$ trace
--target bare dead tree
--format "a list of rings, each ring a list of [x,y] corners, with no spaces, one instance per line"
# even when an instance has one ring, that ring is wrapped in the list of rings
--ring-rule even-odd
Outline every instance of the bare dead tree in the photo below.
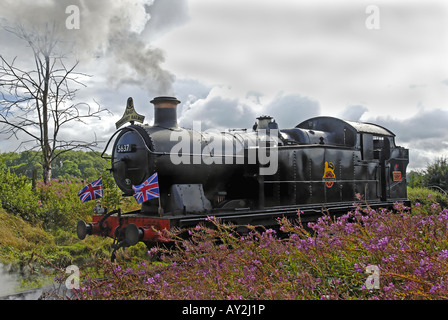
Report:
[[[83,82],[89,75],[74,71],[79,66],[79,60],[67,67],[65,56],[56,52],[58,41],[55,36],[54,28],[46,28],[46,32],[42,35],[37,32],[28,32],[22,25],[12,29],[8,28],[14,35],[27,42],[32,54],[27,56],[32,57],[34,67],[26,69],[17,66],[17,57],[10,61],[0,54],[0,123],[4,125],[0,130],[1,134],[8,134],[9,138],[17,136],[19,132],[26,134],[30,139],[21,143],[36,141],[36,145],[30,149],[38,149],[42,151],[43,181],[48,182],[51,178],[51,169],[53,161],[61,154],[70,150],[81,148],[92,150],[98,143],[96,136],[94,141],[84,141],[78,138],[71,140],[60,139],[61,130],[69,124],[76,122],[84,122],[90,118],[99,118],[103,112],[108,112],[107,108],[103,110],[95,100],[96,107],[92,108],[88,103],[76,102],[75,97],[80,88],[87,87]]]

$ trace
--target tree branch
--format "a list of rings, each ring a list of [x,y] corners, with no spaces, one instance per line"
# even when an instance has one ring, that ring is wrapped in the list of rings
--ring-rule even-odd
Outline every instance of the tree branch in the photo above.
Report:
[[[58,41],[55,37],[54,28],[47,25],[44,35],[34,32],[29,32],[22,26],[6,29],[27,43],[32,52],[35,69],[26,71],[16,66],[17,56],[9,63],[5,57],[0,55],[0,123],[5,126],[0,132],[10,134],[17,137],[17,133],[22,132],[34,140],[38,144],[32,148],[41,148],[44,170],[51,170],[51,162],[63,152],[76,149],[91,149],[98,145],[96,139],[92,142],[73,140],[60,140],[59,135],[64,126],[72,122],[86,123],[86,119],[93,118],[100,119],[101,113],[110,111],[103,108],[94,100],[99,109],[94,110],[88,103],[76,101],[76,95],[80,88],[87,86],[81,81],[90,75],[74,71],[79,65],[79,61],[75,61],[70,67],[66,64],[64,56],[54,54]]]

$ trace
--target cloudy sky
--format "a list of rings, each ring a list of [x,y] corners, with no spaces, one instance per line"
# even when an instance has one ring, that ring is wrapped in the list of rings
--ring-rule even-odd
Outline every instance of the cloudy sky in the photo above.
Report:
[[[4,26],[13,26],[20,23],[35,30],[43,30],[46,23],[53,21],[57,27],[57,35],[62,39],[60,49],[67,57],[67,61],[80,60],[79,70],[93,76],[85,80],[86,87],[78,93],[77,100],[89,102],[95,100],[113,113],[84,127],[74,126],[66,129],[64,135],[78,135],[81,130],[86,136],[106,140],[115,131],[115,122],[122,116],[127,98],[132,95],[137,112],[145,115],[150,124],[154,115],[150,99],[159,95],[174,95],[182,101],[178,113],[180,125],[191,127],[192,121],[201,119],[203,128],[250,128],[258,115],[267,114],[275,117],[281,128],[292,127],[312,116],[325,115],[338,117],[348,120],[371,122],[385,126],[397,135],[397,144],[410,148],[410,169],[423,168],[437,157],[448,156],[448,7],[445,0],[429,1],[299,0],[62,0],[1,0],[0,23]],[[0,30],[0,54],[9,59],[17,56],[17,62],[24,66],[32,66],[29,47],[10,33]],[[80,10],[79,29],[66,29],[66,7],[76,5]],[[7,139],[4,135],[0,145],[1,152],[14,150],[19,143],[15,138]]]

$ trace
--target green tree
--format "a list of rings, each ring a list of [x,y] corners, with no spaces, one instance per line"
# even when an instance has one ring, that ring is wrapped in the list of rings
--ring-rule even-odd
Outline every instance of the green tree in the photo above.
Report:
[[[428,165],[425,171],[424,180],[426,187],[435,187],[443,189],[446,193],[448,190],[448,162],[445,157],[441,157],[432,163]]]
[[[60,168],[60,172],[59,174],[62,178],[67,179],[68,179],[72,176],[76,177],[80,177],[81,176],[81,172],[79,169],[77,164],[73,161],[69,160],[64,160],[63,163],[62,167]]]
[[[101,153],[94,151],[76,151],[72,150],[64,153],[54,162],[52,168],[53,176],[60,180],[63,179],[96,179],[100,176],[102,171],[110,167],[110,163],[109,160],[101,158]],[[40,152],[36,151],[26,151],[19,153],[12,152],[0,154],[0,161],[13,173],[19,175],[23,175],[32,180],[33,175],[33,170],[37,170],[37,174],[41,176],[43,168],[40,164]]]
[[[412,171],[407,174],[407,179],[408,185],[409,187],[414,188],[424,187],[425,183],[424,178],[424,174],[426,173],[419,171]]]

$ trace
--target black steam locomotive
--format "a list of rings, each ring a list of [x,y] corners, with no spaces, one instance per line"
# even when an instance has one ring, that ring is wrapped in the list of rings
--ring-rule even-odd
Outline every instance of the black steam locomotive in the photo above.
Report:
[[[150,246],[163,240],[159,231],[166,229],[192,227],[212,216],[239,225],[276,225],[275,219],[283,216],[296,218],[297,210],[303,210],[302,221],[314,220],[321,215],[323,206],[333,214],[344,213],[351,209],[358,193],[373,207],[391,207],[394,202],[407,202],[406,179],[406,170],[409,160],[408,150],[395,145],[394,134],[387,129],[374,124],[346,121],[331,117],[318,117],[307,120],[290,129],[280,129],[271,116],[260,116],[252,129],[230,129],[224,133],[214,130],[202,130],[193,123],[193,129],[180,128],[177,122],[177,105],[181,102],[172,97],[158,97],[153,100],[155,114],[154,125],[136,125],[133,121],[142,121],[143,117],[135,113],[131,97],[124,117],[117,125],[117,132],[110,138],[108,146],[115,136],[111,160],[113,177],[125,196],[131,196],[135,193],[133,186],[139,185],[154,173],[158,174],[159,198],[143,202],[141,210],[125,213],[118,210],[107,212],[98,205],[92,223],[79,222],[77,230],[80,240],[91,234],[113,237],[116,241],[116,247],[131,246],[141,241]],[[128,120],[132,124],[119,129]]]

